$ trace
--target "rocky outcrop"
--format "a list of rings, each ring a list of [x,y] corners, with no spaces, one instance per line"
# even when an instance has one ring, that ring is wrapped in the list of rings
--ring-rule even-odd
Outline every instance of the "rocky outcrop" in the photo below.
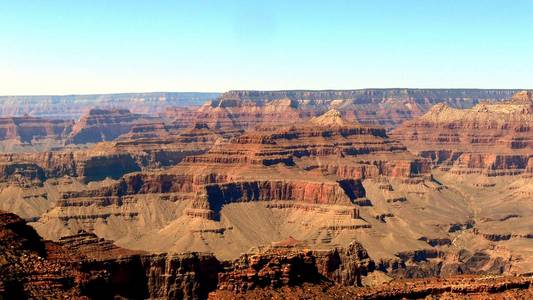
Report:
[[[96,143],[102,141],[110,141],[121,135],[129,132],[135,124],[145,122],[147,121],[148,117],[138,114],[131,113],[128,109],[114,109],[110,110],[100,109],[91,109],[88,113],[82,116],[78,122],[73,126],[71,135],[69,137],[68,142],[74,144]]]
[[[338,111],[333,110],[321,116],[308,122],[298,123],[291,126],[258,126],[255,130],[251,130],[227,143],[222,143],[214,147],[205,155],[187,157],[184,162],[194,164],[257,164],[267,166],[281,163],[288,166],[301,163],[305,169],[321,169],[325,172],[331,172],[339,176],[362,178],[373,175],[402,176],[407,177],[420,175],[429,172],[429,165],[423,160],[419,160],[409,154],[404,146],[393,140],[389,139],[384,129],[377,127],[362,126],[342,119]],[[320,158],[320,164],[312,164],[313,160]],[[381,161],[379,157],[387,157]],[[339,162],[339,158],[343,158],[343,162]]]
[[[92,151],[78,150],[80,151],[49,152],[29,153],[20,153],[0,154],[0,180],[4,181],[8,181],[15,176],[24,178],[29,181],[42,182],[49,178],[56,178],[66,176],[78,177],[82,181],[102,180],[108,177],[113,178],[118,178],[127,173],[140,171],[141,167],[137,163],[134,157],[127,153],[117,153],[111,152],[107,153]]]
[[[0,282],[2,282],[2,290],[0,290],[0,296],[6,299],[23,299],[31,297],[51,298],[74,297],[78,295],[74,287],[78,273],[68,259],[68,255],[63,256],[64,260],[57,261],[53,259],[53,255],[62,255],[53,246],[47,247],[35,230],[14,214],[0,212]]]
[[[192,124],[180,124],[177,122],[166,123],[158,121],[135,124],[128,133],[124,134],[111,143],[111,147],[113,152],[124,152],[133,155],[141,166],[153,168],[178,164],[183,159],[187,156],[202,154],[209,150],[213,145],[219,141],[224,140],[239,135],[242,131],[231,129],[222,130],[214,128],[210,128],[204,123],[193,122]]]
[[[254,255],[245,255],[225,268],[224,272],[219,274],[218,289],[239,292],[243,292],[257,288],[266,287],[274,289],[282,286],[299,285],[305,282],[318,283],[322,278],[316,266],[316,259],[310,252],[280,253],[273,252]]]
[[[65,120],[54,120],[29,116],[27,115],[17,117],[0,117],[0,152],[28,152],[47,151],[55,149],[59,149],[64,146],[66,140],[72,129],[73,122]]]
[[[0,118],[0,141],[11,140],[25,144],[38,143],[40,140],[49,138],[52,139],[65,139],[72,129],[73,122],[62,120],[53,120],[29,116],[28,114],[20,117],[6,117]]]
[[[470,109],[456,109],[443,104],[436,105],[426,114],[412,121],[408,122],[393,132],[392,136],[403,142],[409,149],[442,165],[445,169],[457,174],[480,173],[491,176],[500,175],[512,175],[521,174],[528,171],[529,162],[533,156],[533,109],[530,90],[514,95],[510,100],[497,103],[485,103],[479,104]]]
[[[295,248],[271,249],[262,252],[246,254],[232,261],[220,261],[210,254],[193,253],[173,254],[149,254],[120,248],[90,233],[82,232],[63,238],[56,243],[44,241],[21,219],[15,215],[0,212],[0,296],[10,299],[35,298],[104,299],[122,298],[167,299],[220,299],[238,296],[260,299],[281,293],[301,297],[307,293],[314,298],[384,298],[465,295],[505,296],[530,295],[533,282],[530,277],[475,277],[471,276],[439,278],[393,280],[386,285],[374,285],[370,287],[361,287],[363,278],[374,278],[379,272],[364,248],[358,242],[353,242],[346,248],[337,248],[326,251],[312,251]],[[477,259],[472,263],[478,265],[481,260]]]
[[[375,263],[369,256],[365,248],[360,244],[354,241],[344,248],[337,248],[327,251],[315,251],[317,258],[316,262],[319,273],[331,280],[345,286],[362,286],[362,277],[367,275],[375,270]]]
[[[84,232],[61,239],[58,243],[45,242],[21,219],[14,214],[0,213],[0,279],[1,285],[0,296],[9,299],[42,298],[97,299],[112,299],[116,297],[162,299],[205,299],[209,291],[214,290],[217,284],[217,275],[220,270],[220,263],[213,255],[193,253],[170,255],[150,255],[116,247],[111,242],[100,239],[94,235]]]
[[[248,225],[242,225],[237,217],[227,222],[226,208],[242,209],[248,205],[256,205],[266,213],[275,215],[287,212],[318,217],[312,226],[301,225],[306,233],[306,244],[331,243],[331,235],[341,232],[354,232],[368,229],[373,226],[359,215],[360,207],[368,202],[363,180],[385,177],[415,185],[430,181],[429,161],[415,157],[401,144],[389,138],[384,128],[353,123],[342,118],[337,111],[330,112],[312,121],[285,126],[263,125],[232,138],[220,140],[204,154],[186,156],[175,166],[163,169],[146,169],[120,177],[118,181],[72,191],[63,191],[56,202],[57,207],[44,215],[35,226],[48,238],[59,239],[59,234],[79,230],[96,230],[106,237],[122,238],[109,233],[111,220],[119,220],[130,231],[136,231],[144,241],[138,249],[147,249],[153,245],[164,251],[171,249],[204,251],[209,250],[218,254],[227,253],[225,257],[231,258],[252,246],[268,244],[285,236],[273,236],[269,233],[253,236],[244,233],[240,236],[233,235],[235,231],[249,232]],[[172,131],[159,123],[145,129],[141,128],[109,144],[125,146],[129,143],[147,149],[153,132],[156,140]],[[207,125],[197,124],[187,137],[183,134],[173,135],[173,141],[189,138],[200,144],[203,131],[209,137],[211,130]],[[154,245],[155,235],[144,235],[144,229],[136,226],[143,226],[160,230],[167,226],[168,230],[155,233],[169,235],[167,243]],[[211,245],[212,233],[224,238],[235,239],[235,251],[230,252],[219,244]],[[176,207],[176,211],[164,211],[168,219],[145,215],[152,214],[151,204],[160,207]],[[98,164],[93,168],[84,168],[83,179],[98,176]],[[179,244],[171,241],[190,235],[198,244]],[[128,170],[127,165],[118,165],[112,169],[125,174]],[[132,241],[127,233],[124,245],[129,247]],[[114,151],[100,151],[108,157]],[[149,224],[140,225],[144,220],[150,220]],[[136,153],[134,149],[126,151],[132,155]],[[272,223],[267,226],[280,226]]]
[[[352,121],[356,120],[364,124],[378,124],[389,128],[394,127],[404,121],[424,113],[436,103],[445,103],[456,108],[469,108],[482,101],[497,101],[509,98],[516,90],[467,90],[411,89],[361,89],[363,90],[289,91],[229,91],[203,106],[199,111],[197,118],[208,121],[217,126],[237,126],[242,128],[253,126],[260,123],[278,124],[282,123],[300,121],[319,115],[333,108],[338,109],[347,119]]]

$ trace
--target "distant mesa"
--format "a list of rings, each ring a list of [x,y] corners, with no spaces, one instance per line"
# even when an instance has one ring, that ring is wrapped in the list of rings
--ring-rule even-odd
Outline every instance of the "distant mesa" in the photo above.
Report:
[[[150,119],[150,117],[140,114],[131,113],[128,109],[90,109],[87,114],[83,115],[77,123],[73,127],[72,132],[67,143],[78,144],[94,143],[104,141],[110,141],[121,135],[129,132],[134,125]]]
[[[452,171],[458,174],[475,173],[481,173],[494,176],[519,174],[530,171],[533,166],[533,103],[531,91],[522,91],[512,96],[509,100],[492,103],[488,102],[480,103],[469,109],[462,109],[452,108],[443,103],[437,104],[425,114],[403,124],[394,130],[391,135],[406,145],[408,149],[425,157],[431,158],[448,169],[452,165]]]

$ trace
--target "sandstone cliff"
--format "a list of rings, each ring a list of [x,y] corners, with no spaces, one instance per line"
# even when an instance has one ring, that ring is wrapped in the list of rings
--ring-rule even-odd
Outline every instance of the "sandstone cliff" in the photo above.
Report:
[[[530,277],[465,277],[431,278],[420,280],[393,280],[382,274],[360,244],[353,242],[346,248],[337,248],[327,251],[313,251],[298,249],[272,249],[262,252],[246,254],[232,261],[220,261],[210,254],[193,253],[173,254],[148,254],[116,247],[113,243],[86,232],[81,232],[63,238],[56,243],[44,241],[21,219],[16,215],[0,212],[0,296],[9,299],[40,298],[101,299],[125,298],[130,299],[224,299],[244,298],[265,299],[282,295],[289,298],[362,299],[439,296],[447,297],[464,296],[478,296],[488,299],[503,297],[528,297],[532,295],[533,282]],[[390,282],[386,285],[378,284],[383,276]],[[362,287],[364,281],[372,285]]]
[[[94,143],[102,141],[110,141],[125,133],[129,132],[135,124],[139,123],[146,122],[149,118],[140,114],[135,114],[126,109],[115,109],[111,110],[97,109],[91,109],[88,113],[83,115],[76,123],[73,127],[68,142],[75,144]]]
[[[44,150],[61,147],[72,130],[73,122],[61,120],[52,120],[25,115],[20,117],[6,117],[0,118],[0,150],[4,152],[11,151],[33,151]]]
[[[378,124],[389,128],[394,127],[406,120],[422,114],[437,103],[445,103],[453,107],[462,108],[468,108],[482,101],[497,101],[509,98],[516,90],[467,90],[423,89],[364,89],[360,90],[290,91],[230,91],[223,94],[218,98],[204,105],[199,111],[197,118],[211,122],[217,126],[231,126],[248,127],[261,123],[272,123],[276,124],[303,120],[323,113],[332,108],[338,109],[349,120],[356,120],[364,124]]]
[[[218,142],[204,154],[186,156],[175,166],[164,169],[147,169],[131,174],[124,175],[116,181],[61,193],[56,206],[33,225],[48,238],[57,239],[62,235],[76,232],[81,229],[94,231],[127,247],[165,251],[211,251],[224,258],[231,258],[250,247],[268,244],[299,230],[298,237],[313,247],[323,246],[327,248],[349,243],[351,236],[373,227],[368,218],[359,217],[363,206],[372,203],[367,197],[367,186],[375,185],[370,180],[393,180],[422,188],[421,195],[434,189],[422,187],[431,183],[428,161],[413,156],[399,143],[389,138],[383,128],[362,125],[344,120],[338,112],[331,111],[322,117],[288,126],[263,125],[235,137]],[[138,145],[146,150],[152,138],[157,140],[173,131],[162,125],[155,124],[149,128],[136,130],[116,141],[114,145]],[[209,126],[194,126],[189,137],[198,142],[202,139],[201,132],[210,132]],[[406,192],[400,190],[396,192],[388,191],[384,199],[393,205],[395,199],[406,199]],[[116,221],[125,231],[111,231]],[[295,218],[297,225],[282,222]],[[251,229],[259,230],[260,234],[250,235]],[[242,218],[243,209],[251,218]],[[184,134],[174,136],[174,142],[179,137],[186,138]],[[279,218],[279,222],[270,222],[269,218]]]
[[[392,136],[403,142],[409,149],[433,160],[439,164],[445,164],[447,169],[451,163],[454,173],[478,172],[489,175],[511,175],[525,172],[533,153],[533,104],[530,91],[517,94],[512,99],[495,104],[485,103],[479,104],[470,109],[455,109],[443,104],[436,105],[426,114],[412,121],[407,122],[393,132]]]

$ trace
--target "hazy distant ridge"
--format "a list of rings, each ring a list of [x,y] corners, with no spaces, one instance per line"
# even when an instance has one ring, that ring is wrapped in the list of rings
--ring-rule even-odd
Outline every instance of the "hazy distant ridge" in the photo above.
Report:
[[[126,108],[135,112],[150,113],[157,113],[162,111],[168,107],[177,106],[195,106],[203,104],[207,100],[216,98],[221,94],[217,93],[186,92],[155,92],[151,93],[131,93],[103,94],[47,96],[42,95],[22,96],[0,96],[0,115],[5,116],[18,116],[28,114],[38,116],[57,118],[71,118],[76,119],[84,112],[93,107],[110,108]]]

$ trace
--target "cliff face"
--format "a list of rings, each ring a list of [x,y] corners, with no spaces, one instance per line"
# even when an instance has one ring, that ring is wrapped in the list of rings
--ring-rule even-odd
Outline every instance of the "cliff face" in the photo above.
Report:
[[[389,139],[384,128],[363,126],[344,120],[339,111],[333,110],[320,117],[312,119],[308,122],[298,123],[291,126],[259,126],[232,140],[215,146],[207,154],[200,156],[192,156],[185,159],[185,163],[213,164],[222,165],[229,164],[260,165],[267,166],[281,163],[288,166],[300,164],[305,164],[306,169],[327,168],[334,168],[339,169],[339,157],[346,164],[352,163],[352,167],[361,169],[366,168],[376,168],[376,175],[407,176],[423,174],[429,170],[422,160],[418,160],[407,152],[405,147],[396,141]],[[401,171],[400,162],[408,162]],[[307,165],[313,162],[317,163],[319,157],[321,162],[316,165]],[[398,169],[393,169],[394,162],[398,162]]]
[[[470,109],[455,109],[443,104],[436,105],[426,114],[412,121],[407,122],[393,132],[392,136],[402,141],[411,150],[431,159],[440,164],[444,163],[451,164],[454,172],[459,174],[476,172],[491,175],[511,175],[524,173],[533,154],[533,102],[531,98],[531,91],[515,94],[510,100],[494,104],[479,104]]]
[[[72,121],[55,120],[51,120],[40,118],[26,116],[20,117],[8,117],[0,118],[0,140],[15,140],[21,143],[31,143],[34,139],[57,138],[65,138],[70,133],[72,125]]]
[[[215,296],[243,293],[250,297],[260,296],[261,291],[294,291],[308,285],[337,289],[333,281],[348,285],[364,285],[369,280],[473,274],[523,274],[529,272],[533,263],[528,251],[532,241],[532,212],[530,200],[533,195],[530,127],[531,93],[520,93],[510,100],[494,104],[483,103],[466,110],[438,105],[426,115],[404,126],[415,130],[410,135],[354,121],[343,107],[329,109],[329,105],[340,105],[358,93],[296,94],[307,101],[290,99],[293,94],[282,92],[289,100],[264,100],[261,92],[256,100],[241,100],[225,96],[204,107],[207,120],[196,119],[197,111],[170,109],[164,119],[139,117],[127,112],[104,112],[85,119],[82,131],[114,134],[113,140],[92,145],[70,146],[62,150],[33,153],[5,153],[0,155],[0,194],[2,209],[20,212],[43,237],[57,241],[53,249],[69,249],[84,259],[72,258],[86,269],[65,269],[67,288],[83,287],[81,294],[97,297],[120,295],[149,297],[207,297],[205,293],[225,281]],[[178,253],[190,251],[215,253],[216,257],[206,254],[148,254],[144,251]],[[261,259],[253,262],[252,255],[238,256],[249,249]],[[226,279],[201,274],[221,274],[227,269]],[[327,98],[337,96],[342,100],[321,100],[311,95]],[[210,115],[212,109],[221,112],[219,120]],[[110,240],[122,247],[134,249],[131,253],[113,245]],[[122,125],[130,129],[116,138]],[[315,109],[317,105],[328,111],[319,115]],[[244,104],[251,113],[238,114]],[[252,92],[238,97],[256,97]],[[265,252],[270,247],[277,251]]]
[[[193,253],[170,255],[149,255],[116,247],[111,242],[98,238],[93,234],[83,233],[63,238],[57,243],[45,242],[23,220],[12,214],[0,213],[0,251],[0,296],[10,299],[41,298],[98,299],[113,299],[113,297],[163,299],[205,299],[208,292],[216,288],[217,276],[221,265],[213,255]]]
[[[431,181],[428,161],[414,157],[399,143],[388,138],[384,129],[350,122],[342,118],[339,112],[331,111],[323,116],[309,121],[288,126],[261,126],[225,141],[219,141],[206,153],[186,156],[175,166],[163,169],[142,168],[140,172],[113,177],[119,179],[63,191],[58,196],[56,207],[45,214],[34,225],[45,237],[56,239],[65,234],[74,233],[80,229],[94,231],[103,237],[119,241],[123,246],[165,251],[212,251],[221,256],[231,258],[249,248],[282,239],[295,230],[301,230],[300,237],[313,247],[334,242],[332,232],[339,236],[338,243],[345,245],[350,239],[339,234],[344,231],[355,233],[373,226],[359,215],[361,205],[367,204],[365,180],[389,178],[415,185]],[[135,146],[144,152],[163,138],[170,136],[168,145],[176,145],[178,141],[187,139],[199,145],[220,131],[201,124],[175,135],[172,129],[158,123],[145,127],[140,127],[111,143],[112,147],[128,147],[127,153],[135,158]],[[97,176],[101,165],[94,157],[81,170],[76,163],[76,174],[80,177]],[[302,220],[294,228],[278,223],[266,223],[271,218]],[[259,220],[250,226],[251,219],[242,222],[241,216],[250,206]],[[110,169],[117,172],[127,173],[125,164]],[[258,227],[262,234],[251,235],[249,226]],[[114,224],[121,224],[125,231],[114,231]],[[225,239],[232,246],[226,247],[219,240]],[[100,150],[109,158],[112,151]],[[399,190],[397,195],[388,197],[403,199]],[[271,229],[261,231],[262,225]],[[310,215],[317,218],[305,221]]]
[[[83,181],[103,180],[107,177],[118,178],[124,174],[141,170],[139,166],[132,155],[125,153],[110,152],[105,153],[80,150],[78,151],[49,152],[0,154],[0,181],[6,182],[15,177],[23,181],[33,182],[37,185],[41,185],[46,179],[67,176],[77,177]]]
[[[61,120],[55,120],[33,117],[26,115],[19,117],[6,117],[0,118],[0,151],[6,152],[9,151],[28,151],[43,150],[62,147],[71,131],[74,122]]]
[[[350,298],[403,297],[473,295],[481,295],[487,299],[494,297],[527,297],[532,295],[533,281],[528,277],[466,277],[432,278],[421,280],[395,280],[386,285],[358,288],[371,278],[388,281],[393,280],[378,270],[379,266],[368,256],[367,252],[359,243],[353,242],[347,247],[323,251],[312,251],[299,249],[285,243],[285,249],[275,248],[256,253],[246,254],[232,261],[220,261],[210,254],[191,253],[177,254],[147,254],[117,247],[112,242],[99,238],[94,234],[83,232],[62,238],[56,243],[44,241],[21,219],[15,215],[1,212],[0,220],[0,296],[10,299],[42,298],[97,299],[112,299],[117,297],[155,299],[229,299],[237,296],[258,299],[267,299],[281,293],[288,297]],[[479,257],[473,261],[472,266],[481,266]],[[399,270],[409,270],[400,263],[395,267]],[[410,254],[402,254],[400,258],[409,259]],[[413,257],[422,258],[419,253]]]
[[[479,244],[485,246],[477,248],[486,250],[487,243],[493,245],[501,253],[508,253],[514,257],[526,258],[519,264],[526,269],[531,268],[529,256],[523,252],[523,245],[531,246],[532,241],[528,236],[531,231],[533,210],[530,201],[533,194],[533,186],[531,182],[531,168],[533,157],[533,102],[531,91],[524,91],[516,94],[508,100],[497,103],[481,103],[470,109],[455,109],[442,104],[436,105],[426,114],[404,124],[392,132],[391,136],[401,141],[412,151],[433,161],[434,168],[432,173],[437,181],[457,191],[466,198],[468,205],[472,207],[471,224],[473,231],[472,240],[465,241],[465,245]],[[498,262],[494,262],[494,268],[498,269]],[[517,241],[524,244],[515,247]],[[489,263],[486,268],[492,268]]]
[[[78,122],[74,125],[70,136],[68,142],[75,144],[94,143],[102,141],[110,141],[125,133],[129,132],[135,124],[145,121],[148,117],[138,114],[134,114],[126,109],[115,109],[111,110],[97,109],[91,109],[88,113],[82,116]]]
[[[138,123],[134,117],[131,121],[131,114],[124,112],[124,116],[114,120],[114,118],[96,121],[96,125],[92,125],[75,132],[73,140],[93,134],[102,133],[101,138],[114,138],[112,142],[96,144],[86,148],[67,148],[57,151],[51,151],[27,153],[6,153],[0,154],[0,180],[5,181],[17,174],[22,180],[26,179],[30,181],[38,179],[42,182],[49,178],[55,178],[65,176],[77,177],[83,181],[98,181],[108,177],[116,179],[127,173],[179,164],[187,156],[203,154],[217,141],[238,135],[241,131],[229,130],[225,131],[208,128],[205,124],[193,124],[183,128],[160,122],[154,120]],[[128,130],[117,138],[116,134]],[[107,112],[103,112],[105,116],[109,117]],[[84,138],[83,142],[90,141]]]
[[[409,89],[361,89],[363,90],[295,91],[232,91],[224,93],[218,98],[202,106],[197,117],[216,126],[237,126],[241,128],[249,127],[261,123],[277,124],[304,120],[321,114],[332,108],[338,109],[349,120],[356,120],[364,124],[378,124],[389,128],[394,127],[406,120],[422,114],[435,104],[442,103],[459,108],[469,108],[482,101],[497,101],[509,98],[516,90],[467,90]]]

